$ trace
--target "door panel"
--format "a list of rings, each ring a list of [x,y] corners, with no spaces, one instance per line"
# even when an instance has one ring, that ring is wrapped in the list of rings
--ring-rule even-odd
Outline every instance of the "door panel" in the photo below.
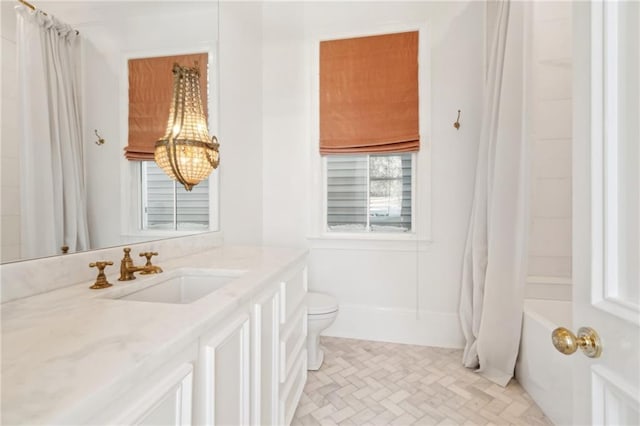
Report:
[[[204,357],[206,366],[205,423],[209,425],[245,425],[250,423],[250,347],[250,325],[249,316],[244,314],[229,322],[227,326],[218,331],[207,341],[204,353]]]
[[[278,365],[279,354],[278,349],[280,320],[279,304],[280,300],[279,285],[274,290],[269,292],[255,303],[253,315],[254,329],[252,334],[253,342],[253,354],[254,370],[252,375],[254,380],[253,387],[252,423],[258,425],[278,425]]]
[[[192,364],[183,364],[166,376],[159,382],[149,387],[141,397],[133,399],[133,401],[120,415],[112,424],[161,425],[187,426],[191,424],[193,368]]]
[[[578,351],[573,357],[574,408],[573,424],[638,424],[640,379],[640,311],[638,231],[640,187],[638,135],[640,121],[638,75],[640,7],[637,2],[605,2],[575,3],[573,8],[574,42],[574,91],[573,224],[574,327],[590,326],[600,334],[603,350],[600,358],[586,358]]]
[[[593,393],[594,404],[593,411],[594,416],[592,420],[593,424],[612,425],[640,425],[640,413],[637,401],[638,396],[634,389],[624,387],[626,379],[614,376],[610,370],[595,365],[592,369]]]

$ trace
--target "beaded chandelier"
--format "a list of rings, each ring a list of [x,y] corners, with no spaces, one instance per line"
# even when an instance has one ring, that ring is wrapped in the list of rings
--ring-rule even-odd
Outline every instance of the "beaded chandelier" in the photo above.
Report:
[[[219,165],[219,143],[214,135],[210,140],[201,100],[199,79],[200,73],[198,67],[183,67],[176,63],[173,67],[174,82],[173,89],[173,96],[165,135],[155,143],[154,160],[170,178],[179,182],[189,191],[200,182],[208,177],[213,170]]]

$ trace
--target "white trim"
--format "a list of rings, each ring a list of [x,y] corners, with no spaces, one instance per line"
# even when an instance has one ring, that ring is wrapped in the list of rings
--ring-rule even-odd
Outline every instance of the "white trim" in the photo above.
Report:
[[[528,276],[526,280],[527,284],[546,284],[568,286],[572,286],[572,279],[567,277],[547,276]]]
[[[239,370],[240,380],[240,410],[239,415],[241,424],[248,424],[250,421],[250,407],[251,383],[250,379],[251,359],[250,347],[251,343],[250,338],[250,333],[251,319],[249,314],[242,314],[235,319],[228,323],[228,325],[217,330],[206,342],[202,356],[204,357],[205,369],[205,424],[215,424],[216,396],[215,390],[216,374],[216,352],[221,346],[234,337],[236,333],[240,333],[238,337],[240,344],[240,355],[241,357]]]
[[[376,233],[348,234],[327,235],[315,237],[307,237],[311,249],[348,250],[387,251],[393,251],[426,252],[433,241],[419,239],[413,234],[401,233],[397,234],[387,233]]]
[[[275,425],[278,421],[279,389],[279,380],[277,372],[277,369],[280,364],[280,353],[279,349],[280,333],[280,296],[279,285],[272,296],[272,304],[273,314],[271,320],[273,345],[272,348],[272,361],[271,366],[272,370],[271,393],[272,391],[271,406],[271,422]]]
[[[617,298],[606,298],[593,302],[593,306],[601,311],[606,312],[635,325],[640,325],[640,312],[638,309],[638,305],[627,302]]]
[[[618,254],[618,234],[619,230],[618,217],[618,151],[617,146],[619,142],[618,135],[618,36],[617,32],[618,22],[617,2],[604,2],[603,39],[603,95],[604,101],[603,116],[598,118],[603,120],[603,140],[597,140],[596,143],[602,143],[604,166],[602,177],[604,185],[604,277],[605,283],[602,296],[615,298],[619,295],[618,286],[619,275]]]
[[[128,241],[134,240],[137,238],[147,238],[141,242],[147,241],[151,241],[154,239],[161,239],[178,237],[182,237],[194,235],[198,235],[204,233],[212,233],[222,235],[221,231],[198,230],[196,231],[184,231],[178,230],[174,231],[170,230],[139,230],[141,231],[129,234],[123,234],[122,236]]]
[[[121,53],[121,70],[119,79],[120,131],[120,148],[124,150],[128,143],[128,60],[138,58],[204,53],[208,54],[209,84],[208,109],[208,121],[209,129],[219,129],[219,76],[218,62],[219,46],[217,41],[212,40],[195,43],[190,43],[181,47],[161,48],[126,51]],[[140,168],[139,163],[125,160],[120,165],[121,187],[120,193],[121,201],[120,221],[121,227],[121,236],[142,237],[163,237],[189,235],[193,232],[173,231],[161,232],[144,230],[140,229],[142,222],[142,204],[140,174]],[[209,177],[209,230],[197,232],[219,231],[219,196],[220,188],[218,171],[216,168]]]
[[[592,424],[601,425],[610,424],[614,425],[623,423],[618,417],[622,412],[622,404],[628,406],[633,410],[640,413],[640,403],[637,396],[640,395],[640,389],[635,388],[632,383],[619,376],[614,372],[601,365],[593,365],[591,368],[592,392]]]
[[[570,301],[572,300],[572,293],[573,287],[571,278],[551,276],[529,276],[526,278],[525,295],[525,299],[538,299],[547,300]]]
[[[279,378],[278,372],[279,360],[280,325],[279,320],[279,297],[280,291],[278,285],[272,285],[269,289],[261,294],[253,303],[253,325],[254,329],[251,336],[253,342],[252,355],[253,359],[252,374],[254,378],[252,385],[253,386],[252,395],[252,425],[260,425],[262,418],[262,396],[263,374],[262,363],[264,351],[262,344],[263,330],[264,330],[262,316],[263,312],[263,306],[267,304],[271,306],[272,313],[269,321],[271,329],[271,344],[272,342],[271,365],[270,402],[271,415],[270,424],[278,424]]]
[[[307,372],[306,365],[308,357],[307,356],[306,348],[303,349],[296,359],[294,366],[293,371],[298,373],[287,378],[287,382],[283,384],[280,400],[280,408],[281,424],[290,425],[297,406],[301,397],[307,377]],[[291,400],[293,404],[287,404],[292,391],[295,391]],[[298,387],[294,390],[293,386],[298,382]]]
[[[640,325],[640,306],[620,299],[618,289],[618,267],[617,262],[618,232],[617,213],[618,203],[617,194],[618,188],[617,173],[607,173],[617,169],[617,126],[614,122],[617,118],[617,56],[615,31],[607,31],[608,26],[617,26],[617,15],[614,9],[618,7],[617,3],[595,2],[591,5],[591,97],[591,236],[592,259],[591,266],[591,302],[594,307],[636,325]]]
[[[191,424],[192,412],[192,397],[193,365],[190,363],[181,365],[158,382],[138,400],[121,414],[113,424],[137,424],[141,421],[164,401],[164,397],[171,393],[175,394],[176,413],[175,425],[187,425]]]
[[[432,134],[431,117],[431,38],[427,23],[421,22],[412,24],[373,25],[369,28],[354,32],[345,33],[329,32],[310,35],[310,59],[312,74],[311,83],[310,110],[311,138],[310,145],[311,185],[310,192],[311,196],[310,229],[311,238],[320,238],[326,235],[326,161],[319,153],[319,42],[325,40],[357,37],[398,32],[419,31],[419,124],[421,139],[419,152],[414,154],[412,164],[412,224],[412,234],[425,241],[431,238],[431,138]],[[395,239],[393,233],[380,233],[375,233],[377,239]],[[346,238],[356,238],[347,233]],[[341,233],[331,232],[332,237]],[[419,189],[416,185],[418,180],[421,184]]]
[[[363,305],[341,304],[335,323],[326,330],[323,335],[369,340],[452,348],[463,348],[464,340],[460,326],[458,314],[451,312],[441,312],[422,310],[416,316],[416,310],[408,308],[391,308],[375,307]]]
[[[261,415],[262,383],[262,370],[261,365],[263,348],[262,347],[262,304],[267,302],[268,296],[255,302],[253,306],[251,340],[252,340],[251,361],[251,373],[252,379],[251,388],[251,425],[260,425]]]
[[[600,206],[603,206],[603,166],[601,162],[603,155],[602,149],[603,135],[603,82],[602,78],[603,50],[603,16],[602,3],[594,2],[591,6],[591,76],[591,156],[591,236],[591,252],[592,258],[591,267],[592,289],[591,298],[593,303],[601,299],[603,292],[603,266],[601,261],[604,257],[602,227],[604,219]]]
[[[287,378],[292,374],[293,365],[298,356],[300,351],[306,346],[307,334],[305,329],[307,322],[307,306],[302,304],[296,313],[291,316],[292,319],[286,324],[281,329],[279,345],[280,349],[280,364],[279,373],[280,382],[284,383]],[[287,345],[296,330],[300,330],[301,332],[291,351],[287,352]]]

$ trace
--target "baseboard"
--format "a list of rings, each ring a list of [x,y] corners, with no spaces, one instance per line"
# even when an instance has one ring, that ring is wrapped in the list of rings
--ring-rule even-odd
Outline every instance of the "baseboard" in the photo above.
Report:
[[[322,333],[322,335],[378,341],[450,348],[462,348],[464,344],[464,339],[460,328],[458,314],[427,311],[419,311],[418,316],[415,310],[396,308],[386,308],[357,305],[340,305],[338,316],[334,324]]]

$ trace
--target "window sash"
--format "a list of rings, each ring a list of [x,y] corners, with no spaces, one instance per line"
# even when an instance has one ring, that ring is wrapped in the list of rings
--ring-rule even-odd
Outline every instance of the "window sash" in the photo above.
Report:
[[[202,181],[189,192],[172,180],[153,162],[143,161],[140,168],[141,173],[142,203],[142,218],[141,229],[146,230],[160,230],[197,231],[208,230],[210,224],[209,179]]]
[[[413,229],[413,204],[412,177],[414,173],[415,154],[401,153],[393,155],[368,155],[328,156],[326,160],[325,225],[330,232],[407,232]],[[372,164],[371,157],[390,157],[388,156],[400,157],[401,161],[400,172],[396,177],[377,177],[371,170]],[[377,184],[373,186],[396,186],[386,194],[388,199],[395,191],[395,212],[389,209],[389,201],[384,202],[384,193],[378,196],[372,195],[372,183]],[[380,214],[376,215],[376,209]]]

